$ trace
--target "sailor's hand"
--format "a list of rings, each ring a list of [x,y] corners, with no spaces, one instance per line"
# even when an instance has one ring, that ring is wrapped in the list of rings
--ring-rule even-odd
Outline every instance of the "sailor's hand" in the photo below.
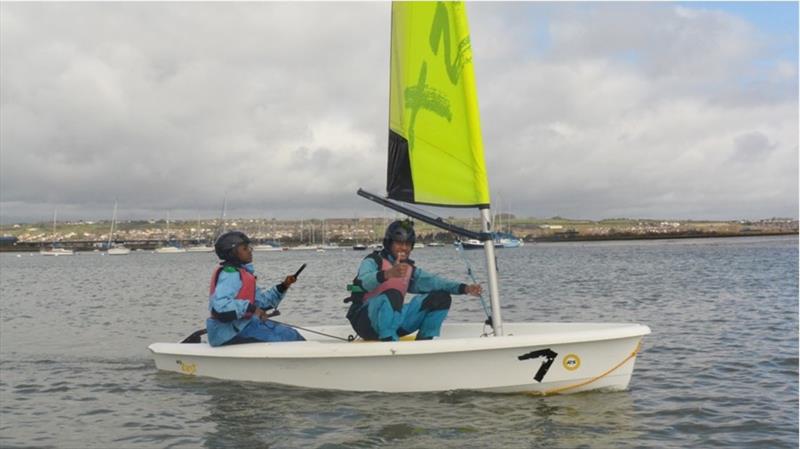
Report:
[[[290,275],[286,277],[282,283],[284,286],[285,287],[287,288],[293,284],[297,281],[297,279],[294,275]]]
[[[467,285],[465,289],[465,293],[472,296],[480,296],[482,292],[482,287],[478,284],[469,284],[471,285]]]
[[[257,317],[262,321],[266,320],[269,316],[268,312],[258,307],[256,307],[255,312],[254,310],[253,315]]]
[[[406,276],[411,267],[408,263],[396,263],[391,269],[385,271],[385,278],[401,278]]]

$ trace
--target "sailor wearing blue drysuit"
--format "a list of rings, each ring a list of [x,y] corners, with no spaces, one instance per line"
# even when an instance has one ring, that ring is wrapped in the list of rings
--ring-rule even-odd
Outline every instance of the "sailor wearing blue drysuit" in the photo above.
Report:
[[[399,337],[418,331],[416,340],[428,340],[440,335],[441,326],[449,311],[452,294],[465,294],[480,295],[481,287],[476,284],[469,285],[445,279],[426,272],[414,266],[414,262],[407,258],[413,249],[415,234],[412,221],[394,221],[386,230],[382,251],[372,253],[362,261],[350,291],[355,291],[348,300],[353,302],[347,316],[357,334],[367,340],[397,341]],[[414,296],[409,303],[404,304],[405,292],[419,294]]]
[[[257,342],[301,341],[305,339],[293,328],[267,320],[268,316],[267,310],[277,308],[290,285],[295,282],[294,276],[289,276],[281,283],[265,291],[255,285],[255,280],[250,241],[244,233],[233,231],[220,236],[215,245],[218,256],[225,261],[217,268],[211,282],[209,300],[209,311],[211,315],[206,322],[209,344],[213,346],[238,343]]]

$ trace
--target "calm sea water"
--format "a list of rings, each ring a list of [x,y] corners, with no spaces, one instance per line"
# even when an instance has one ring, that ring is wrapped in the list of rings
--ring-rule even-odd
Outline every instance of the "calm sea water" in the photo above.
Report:
[[[796,237],[540,244],[498,251],[505,321],[624,321],[648,324],[654,332],[646,339],[628,392],[589,393],[541,398],[461,392],[430,394],[341,393],[188,377],[156,371],[146,348],[153,341],[176,341],[201,326],[206,314],[206,285],[215,261],[212,254],[103,256],[97,253],[51,258],[34,255],[0,254],[0,447],[133,448],[176,447],[285,448],[389,447],[408,448],[463,447],[473,448],[682,447],[798,448],[798,241]],[[275,283],[306,261],[308,267],[282,306],[282,320],[299,325],[344,323],[344,288],[364,254],[348,250],[320,254],[311,252],[255,253],[261,282]],[[415,250],[414,259],[428,270],[466,281],[465,263],[452,247]],[[484,319],[478,300],[457,296],[449,320],[466,322]],[[482,251],[465,256],[479,274],[483,272]]]

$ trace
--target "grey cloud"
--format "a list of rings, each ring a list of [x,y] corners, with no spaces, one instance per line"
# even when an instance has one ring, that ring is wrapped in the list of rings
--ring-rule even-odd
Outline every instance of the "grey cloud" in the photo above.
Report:
[[[734,151],[731,158],[736,161],[749,162],[757,162],[767,157],[776,148],[776,144],[770,143],[768,136],[758,131],[741,134],[734,139]]]

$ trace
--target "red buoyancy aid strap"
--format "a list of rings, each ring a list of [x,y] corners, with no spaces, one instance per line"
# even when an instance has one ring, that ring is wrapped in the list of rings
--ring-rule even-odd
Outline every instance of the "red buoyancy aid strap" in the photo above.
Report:
[[[412,275],[414,270],[412,265],[412,269],[408,270],[405,276],[401,278],[392,278],[386,279],[383,283],[379,284],[376,288],[366,293],[363,298],[363,303],[374,297],[379,295],[384,292],[391,289],[398,290],[403,296],[407,293]],[[386,258],[382,257],[379,269],[384,272],[392,268],[392,263]]]
[[[251,304],[255,304],[256,278],[253,274],[249,273],[246,269],[239,267],[238,270],[242,284],[242,285],[234,299],[246,300]],[[214,272],[212,276],[209,292],[209,295],[213,295],[215,291],[219,276],[224,267],[220,265]],[[252,313],[245,313],[244,318],[248,318],[252,316]]]

